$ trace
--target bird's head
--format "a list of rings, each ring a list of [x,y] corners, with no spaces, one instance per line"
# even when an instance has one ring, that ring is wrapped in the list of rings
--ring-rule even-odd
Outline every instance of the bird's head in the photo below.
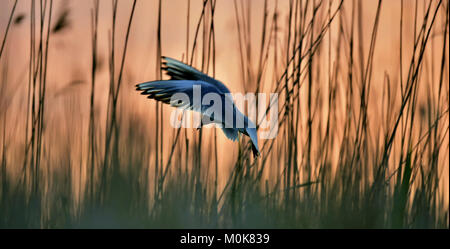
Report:
[[[251,140],[252,144],[252,151],[255,158],[259,156],[260,154],[257,137],[257,129],[251,127],[256,127],[253,123],[252,121],[247,118],[246,119],[247,124],[244,130],[243,134],[249,136]]]

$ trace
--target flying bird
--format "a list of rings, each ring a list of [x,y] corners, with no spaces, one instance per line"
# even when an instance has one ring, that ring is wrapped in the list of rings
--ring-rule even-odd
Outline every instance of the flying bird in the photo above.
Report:
[[[170,76],[170,80],[160,80],[141,83],[136,85],[136,90],[141,91],[141,95],[148,95],[148,99],[154,99],[178,108],[193,110],[201,113],[202,116],[208,117],[211,123],[219,124],[227,138],[236,141],[241,133],[249,137],[251,141],[253,154],[256,158],[260,153],[257,140],[257,129],[253,122],[236,107],[232,99],[229,89],[221,82],[203,73],[196,69],[177,60],[163,56],[163,65],[162,69]],[[220,96],[222,107],[222,115],[213,115],[216,113],[208,111],[209,105],[203,105],[199,108],[194,106],[194,87],[200,88],[202,100],[206,94],[213,93]],[[226,113],[232,113],[232,121],[228,118],[224,118]],[[182,93],[190,99],[178,97],[177,93]],[[236,124],[244,124],[242,128],[241,125]]]

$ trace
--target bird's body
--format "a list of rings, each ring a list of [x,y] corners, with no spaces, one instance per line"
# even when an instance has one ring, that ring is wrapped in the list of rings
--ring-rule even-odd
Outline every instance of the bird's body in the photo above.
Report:
[[[238,137],[239,132],[250,137],[252,144],[252,150],[255,157],[260,154],[257,141],[257,132],[256,127],[250,119],[241,112],[234,104],[229,90],[223,83],[181,62],[171,58],[163,57],[164,61],[163,68],[171,78],[170,80],[153,81],[137,84],[137,90],[142,91],[141,94],[148,95],[148,97],[179,108],[194,110],[209,118],[209,122],[219,124],[227,138],[235,141]],[[214,112],[211,113],[211,105],[207,105],[200,103],[196,105],[195,97],[204,97],[209,94],[216,94],[220,100],[222,108],[219,115],[214,116]],[[177,94],[182,94],[189,99],[178,97]],[[201,96],[195,96],[197,88]]]

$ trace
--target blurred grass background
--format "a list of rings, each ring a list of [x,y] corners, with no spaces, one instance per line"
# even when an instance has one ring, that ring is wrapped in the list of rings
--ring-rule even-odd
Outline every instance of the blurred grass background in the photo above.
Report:
[[[284,0],[228,1],[220,0],[120,1],[9,0],[1,2],[0,19],[0,228],[449,228],[449,222],[449,38],[449,0],[428,1]],[[272,140],[260,140],[261,156],[253,160],[248,139],[241,139],[239,144],[227,140],[220,130],[205,128],[201,130],[172,128],[169,121],[171,108],[146,99],[134,91],[134,84],[167,77],[161,73],[161,55],[177,58],[221,80],[234,92],[279,92],[278,136]]]

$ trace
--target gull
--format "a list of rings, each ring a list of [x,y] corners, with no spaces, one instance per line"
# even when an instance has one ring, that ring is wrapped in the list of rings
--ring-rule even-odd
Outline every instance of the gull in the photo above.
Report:
[[[153,99],[178,108],[197,111],[203,116],[209,117],[209,123],[214,123],[219,125],[228,139],[235,141],[239,138],[239,132],[249,137],[251,141],[253,156],[257,157],[260,153],[257,140],[257,129],[253,122],[236,107],[232,99],[230,91],[224,84],[194,68],[179,61],[168,57],[162,56],[164,61],[162,69],[170,76],[170,80],[160,80],[141,83],[136,85],[136,90],[141,92],[142,95],[148,95],[148,99]],[[201,98],[210,93],[216,94],[220,97],[222,110],[220,115],[215,115],[208,110],[208,105],[202,104],[200,108],[195,106],[194,93],[196,88],[201,90]],[[224,115],[228,113],[233,115],[231,121]],[[179,97],[187,95],[189,99]],[[236,124],[245,124],[240,127]],[[185,95],[179,95],[180,93]]]

